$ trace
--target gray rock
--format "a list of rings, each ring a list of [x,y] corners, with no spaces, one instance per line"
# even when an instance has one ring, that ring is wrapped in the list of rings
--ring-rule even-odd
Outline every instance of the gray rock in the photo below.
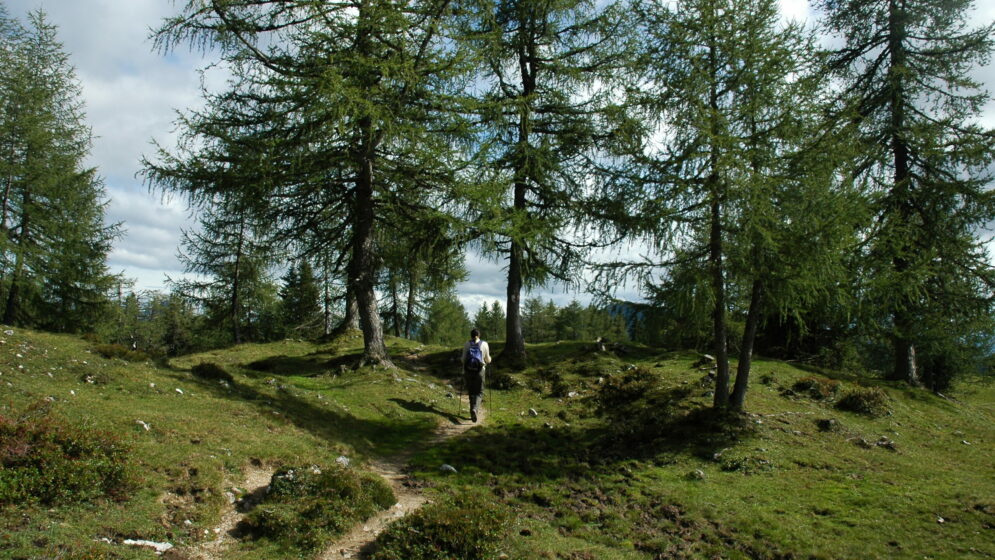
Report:
[[[705,480],[705,474],[701,469],[696,469],[696,470],[689,472],[686,476],[687,479],[692,480]]]
[[[341,455],[334,461],[344,467],[348,467],[350,464],[350,459],[343,455]]]
[[[455,474],[459,471],[452,466],[448,464],[442,464],[439,469],[441,473],[442,472],[448,474]]]

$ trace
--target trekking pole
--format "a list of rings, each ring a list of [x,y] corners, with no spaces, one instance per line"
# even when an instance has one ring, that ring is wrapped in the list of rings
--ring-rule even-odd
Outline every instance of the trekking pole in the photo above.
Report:
[[[459,373],[455,381],[458,387],[458,393],[457,397],[458,405],[458,415],[457,413],[458,418],[462,418],[462,383],[460,383]]]

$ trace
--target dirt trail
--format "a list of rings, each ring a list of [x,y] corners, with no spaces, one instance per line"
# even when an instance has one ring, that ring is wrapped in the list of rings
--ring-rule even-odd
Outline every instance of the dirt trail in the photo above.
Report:
[[[363,558],[369,547],[380,533],[393,521],[413,512],[425,504],[427,499],[420,490],[408,485],[408,477],[403,472],[411,458],[417,451],[439,443],[449,438],[457,436],[483,422],[486,417],[486,411],[482,407],[478,414],[478,423],[474,424],[465,418],[456,424],[447,420],[439,425],[433,435],[421,445],[385,459],[372,462],[370,466],[372,471],[384,478],[391,485],[398,502],[391,508],[356,526],[318,556],[318,560],[337,560],[347,558]]]
[[[231,534],[245,516],[245,511],[239,511],[238,503],[233,503],[228,506],[222,517],[221,522],[214,530],[216,536],[214,540],[201,543],[196,547],[185,550],[187,558],[191,560],[220,560],[224,558],[224,551],[236,540]],[[274,470],[264,466],[250,465],[246,473],[242,488],[248,491],[242,501],[250,503],[261,496],[270,483]]]
[[[363,552],[391,522],[416,510],[427,502],[427,498],[419,490],[408,485],[408,477],[403,471],[414,454],[418,451],[459,435],[483,422],[486,417],[486,410],[481,409],[478,415],[478,423],[474,424],[465,418],[456,424],[448,420],[440,423],[431,437],[419,445],[392,456],[370,462],[370,470],[384,478],[391,485],[398,502],[391,508],[356,526],[317,556],[319,560],[337,560],[345,558],[362,558]],[[236,504],[231,504],[226,510],[219,525],[214,529],[215,539],[184,550],[185,558],[192,560],[223,560],[226,551],[236,540],[231,534],[246,515]],[[248,491],[244,502],[251,504],[263,494],[268,486],[274,471],[267,467],[251,465],[246,472],[242,487]],[[463,396],[464,410],[468,409],[467,397]]]

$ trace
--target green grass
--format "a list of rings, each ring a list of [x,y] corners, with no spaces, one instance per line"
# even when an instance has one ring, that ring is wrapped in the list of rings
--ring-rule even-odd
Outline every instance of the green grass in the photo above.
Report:
[[[709,417],[710,393],[704,371],[690,368],[697,355],[634,347],[622,355],[595,353],[589,344],[564,342],[529,346],[531,367],[511,374],[516,387],[487,394],[488,422],[459,438],[427,449],[420,445],[439,422],[451,421],[457,407],[446,382],[457,374],[451,350],[393,338],[387,342],[397,369],[351,369],[363,347],[356,332],[324,344],[288,341],[245,345],[175,359],[163,364],[104,357],[80,338],[15,329],[13,336],[0,333],[0,414],[13,413],[45,398],[62,418],[119,436],[130,449],[130,461],[141,480],[128,499],[57,505],[15,505],[0,509],[0,558],[68,557],[154,558],[154,552],[101,542],[135,538],[189,545],[208,539],[227,501],[226,492],[241,485],[248,464],[282,467],[331,463],[344,453],[359,470],[367,460],[417,447],[413,473],[437,499],[482,493],[512,519],[497,549],[513,558],[636,559],[665,558],[990,558],[995,555],[994,386],[967,381],[948,397],[837,372],[804,369],[778,361],[756,360],[741,427],[716,431]],[[651,441],[633,440],[596,413],[593,398],[601,386],[635,367],[651,372],[668,395],[680,396],[645,422],[657,422]],[[836,409],[832,398],[816,399],[789,391],[799,380],[815,376],[840,382],[839,396],[861,386],[882,388],[887,412],[878,418]],[[234,559],[291,558],[300,554],[273,542],[244,540],[227,556]],[[194,377],[190,368],[205,361],[216,364],[232,375],[232,383]],[[446,476],[437,469],[442,462],[456,466],[460,473]],[[833,430],[819,430],[819,419],[836,419]]]

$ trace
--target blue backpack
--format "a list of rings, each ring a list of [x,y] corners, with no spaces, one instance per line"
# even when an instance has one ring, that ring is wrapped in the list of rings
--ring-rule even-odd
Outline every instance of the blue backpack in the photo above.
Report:
[[[467,371],[479,372],[484,367],[481,348],[479,343],[471,340],[464,367]]]

